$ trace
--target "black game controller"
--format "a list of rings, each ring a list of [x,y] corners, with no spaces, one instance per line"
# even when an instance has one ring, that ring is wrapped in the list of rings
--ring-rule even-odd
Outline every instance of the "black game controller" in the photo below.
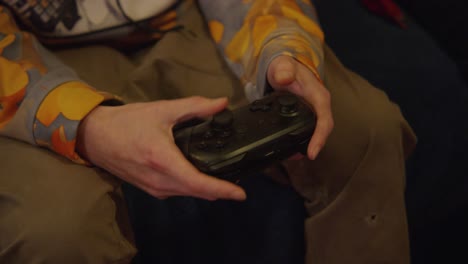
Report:
[[[202,172],[228,180],[235,181],[241,176],[260,170],[273,163],[284,159],[298,152],[305,153],[310,139],[314,131],[316,120],[315,115],[303,101],[292,94],[281,92],[275,92],[261,99],[239,108],[232,110],[225,110],[213,116],[211,120],[178,127],[174,132],[175,142],[190,162]]]

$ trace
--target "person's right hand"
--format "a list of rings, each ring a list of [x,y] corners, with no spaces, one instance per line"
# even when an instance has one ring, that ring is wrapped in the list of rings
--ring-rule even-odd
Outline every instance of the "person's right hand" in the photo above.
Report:
[[[140,188],[155,197],[164,198],[171,196],[191,196],[209,200],[222,199],[244,200],[246,195],[243,189],[234,184],[202,173],[189,163],[174,143],[172,128],[177,123],[197,117],[201,118],[215,114],[225,108],[227,104],[227,98],[209,99],[201,97],[191,97],[177,100],[167,100],[145,103],[137,103],[113,107],[99,106],[90,113],[80,124],[77,140],[77,150],[79,154],[95,165]]]

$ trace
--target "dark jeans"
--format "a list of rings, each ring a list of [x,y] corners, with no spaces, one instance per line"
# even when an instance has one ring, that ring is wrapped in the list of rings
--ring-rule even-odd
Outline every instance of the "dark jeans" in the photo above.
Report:
[[[156,263],[160,264],[173,263],[213,264],[218,263],[230,264],[243,263],[281,263],[300,264],[304,263],[304,224],[305,212],[302,200],[289,186],[281,186],[262,174],[240,182],[241,186],[245,189],[249,198],[244,202],[222,201],[211,202],[185,197],[173,197],[166,200],[158,200],[127,184],[124,189],[129,198],[129,207],[139,252],[135,259],[135,263]]]

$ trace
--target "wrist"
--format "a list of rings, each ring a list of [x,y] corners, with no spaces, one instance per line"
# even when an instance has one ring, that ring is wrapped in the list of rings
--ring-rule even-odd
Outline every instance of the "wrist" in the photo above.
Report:
[[[90,148],[92,148],[91,138],[95,136],[97,130],[97,126],[98,122],[100,116],[104,110],[105,106],[97,106],[81,121],[77,131],[76,144],[76,151],[81,158],[87,161],[92,163],[90,155]]]

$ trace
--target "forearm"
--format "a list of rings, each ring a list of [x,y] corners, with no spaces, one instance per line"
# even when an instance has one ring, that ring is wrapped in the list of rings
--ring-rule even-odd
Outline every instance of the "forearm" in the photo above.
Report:
[[[14,138],[37,145],[46,147],[72,160],[80,162],[80,158],[75,151],[76,136],[79,123],[91,110],[104,101],[112,98],[112,96],[98,92],[79,79],[75,72],[61,62],[51,53],[44,48],[30,33],[22,31],[18,28],[8,10],[0,6],[0,135]]]

